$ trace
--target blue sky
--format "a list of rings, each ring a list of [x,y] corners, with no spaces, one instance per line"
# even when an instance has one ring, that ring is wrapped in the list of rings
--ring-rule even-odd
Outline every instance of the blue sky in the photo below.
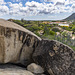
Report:
[[[11,18],[14,19],[19,19],[24,18],[26,20],[59,20],[63,19],[67,17],[73,13],[75,12],[75,0],[0,0],[0,18],[7,19]]]

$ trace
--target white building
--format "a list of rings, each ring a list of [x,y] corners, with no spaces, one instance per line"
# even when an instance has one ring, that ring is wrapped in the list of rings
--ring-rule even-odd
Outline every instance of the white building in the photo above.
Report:
[[[64,24],[60,23],[57,25],[62,26],[70,27],[69,26],[69,24]]]

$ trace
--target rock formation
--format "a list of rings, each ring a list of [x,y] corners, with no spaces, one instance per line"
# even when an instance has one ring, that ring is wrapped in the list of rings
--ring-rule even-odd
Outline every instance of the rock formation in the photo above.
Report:
[[[69,47],[59,42],[52,40],[41,40],[41,38],[40,38],[28,30],[24,28],[19,25],[12,22],[7,21],[2,19],[0,19],[0,75],[14,75],[12,74],[17,75],[50,75],[48,74],[53,75],[75,75],[75,52]],[[17,64],[17,66],[11,65],[9,65],[9,63],[13,64]],[[25,68],[18,67],[18,65],[22,66]],[[8,65],[5,65],[5,63],[8,63]],[[30,64],[32,63],[37,63],[35,64]],[[29,72],[30,70],[32,72]],[[28,69],[29,71],[27,71]]]
[[[4,65],[0,65],[0,75],[34,75],[34,74],[28,71],[24,68],[14,65],[8,64]]]
[[[20,63],[26,66],[26,65],[30,63],[32,59],[31,57],[33,52],[37,46],[39,41],[42,39],[40,38],[33,33],[17,24],[16,24],[12,22],[7,21],[2,19],[0,19],[0,63]]]
[[[32,64],[28,65],[27,70],[31,72],[36,74],[40,74],[44,73],[44,71],[42,67],[41,66],[34,63],[30,63]]]
[[[75,75],[75,53],[72,49],[65,45],[59,42],[52,40],[42,40],[39,44],[35,50],[34,55],[33,53],[33,58],[36,63],[40,65],[46,70],[48,71],[50,75]]]

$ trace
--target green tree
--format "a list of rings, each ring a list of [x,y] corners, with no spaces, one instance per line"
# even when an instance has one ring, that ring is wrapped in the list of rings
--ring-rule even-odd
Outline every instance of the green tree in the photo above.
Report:
[[[74,34],[75,32],[75,27],[72,28],[73,32]]]

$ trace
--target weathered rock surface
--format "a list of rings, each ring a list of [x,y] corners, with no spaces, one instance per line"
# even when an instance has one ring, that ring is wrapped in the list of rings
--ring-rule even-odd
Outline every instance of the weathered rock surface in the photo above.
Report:
[[[29,71],[28,71],[23,68],[12,65],[0,65],[0,75],[35,75],[33,74],[37,75],[41,75],[43,74],[40,74],[44,72],[42,68],[40,66],[41,66],[44,68],[45,72],[44,74],[50,73],[48,74],[53,75],[75,75],[75,53],[72,49],[65,45],[56,41],[48,40],[41,40],[41,38],[40,38],[28,30],[12,22],[7,21],[2,19],[0,19],[0,64],[3,63],[1,64],[10,63],[20,63],[26,66],[29,64],[30,64],[28,67],[27,68]],[[37,63],[40,65],[39,67],[38,65],[34,64],[31,64],[30,63],[34,61],[33,60]],[[34,74],[30,73],[33,72]],[[32,72],[29,72],[30,70]],[[32,58],[33,55],[33,59]]]
[[[50,75],[75,75],[75,53],[72,49],[65,45],[56,41],[48,40],[42,40],[39,44],[34,53],[33,56],[34,61],[40,65],[46,70],[48,71]]]
[[[30,63],[32,64],[28,65],[27,70],[30,70],[28,71],[32,72],[36,74],[40,74],[41,72],[41,75],[44,71],[42,67],[34,63]]]
[[[24,28],[19,25],[12,22],[7,21],[2,19],[0,19],[0,63],[21,63],[25,65],[29,64],[31,62],[32,58],[31,57],[33,53],[33,52],[37,46],[39,41],[42,39],[40,38],[28,30]]]
[[[25,69],[25,68],[20,67],[13,65],[0,65],[0,75],[34,75],[34,74],[26,70]]]

